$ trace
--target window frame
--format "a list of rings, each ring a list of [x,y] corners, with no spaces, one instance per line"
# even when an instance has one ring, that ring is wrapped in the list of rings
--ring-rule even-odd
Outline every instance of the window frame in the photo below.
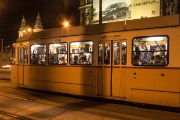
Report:
[[[47,60],[47,44],[32,44],[31,46],[30,44],[30,64],[39,65],[45,65]],[[38,61],[39,59],[39,55],[41,54],[32,54],[31,51],[32,50],[31,47],[34,45],[44,45],[45,46],[45,50],[46,50],[44,54],[41,55],[45,55],[45,62],[41,64],[37,63],[32,63],[32,55],[37,55],[38,57]]]
[[[68,42],[59,42],[55,43],[49,43],[48,46],[48,54],[47,52],[48,56],[48,64],[51,65],[67,65],[68,63],[68,51],[69,53],[68,49],[69,51],[68,46]],[[58,55],[61,54],[66,54],[67,58],[67,63],[61,63],[63,64],[55,63],[57,64],[50,63],[49,58],[50,56],[49,49],[50,51],[49,46],[51,44],[61,44],[62,43],[66,43],[67,44],[66,49],[67,50],[66,53],[57,53],[56,52],[57,56],[58,59]],[[53,55],[54,55],[54,54],[53,53]],[[58,60],[57,59],[57,61],[58,61]]]
[[[152,66],[156,67],[157,66],[158,67],[159,66],[163,67],[164,65],[164,67],[169,65],[169,40],[170,40],[168,35],[153,35],[151,36],[138,36],[133,38],[132,41],[132,45],[131,50],[132,54],[131,57],[132,55],[131,64],[134,66]],[[152,65],[154,64],[146,65],[142,65],[134,64],[133,59],[134,61],[133,57],[133,53],[137,51],[133,51],[134,40],[137,38],[141,39],[142,38],[150,38],[151,37],[166,37],[167,41],[166,42],[167,46],[166,50],[162,50],[152,51],[150,50],[146,52],[154,52],[154,53],[158,51],[163,52],[163,51],[167,53],[166,58],[166,63],[164,64],[160,64],[158,65],[159,64]],[[139,51],[140,54],[142,51]]]
[[[93,40],[82,40],[84,41],[73,41],[69,43],[69,64],[72,65],[92,65],[93,63],[93,58],[94,54],[93,56],[94,52],[94,44]],[[76,63],[78,64],[71,63],[71,55],[74,54],[80,54],[80,52],[76,53],[71,53],[71,44],[74,43],[78,43],[78,42],[82,43],[80,42],[92,42],[93,43],[92,46],[92,52],[87,52],[90,53],[92,58],[90,59],[92,59],[92,63],[89,64],[85,63],[87,64]]]

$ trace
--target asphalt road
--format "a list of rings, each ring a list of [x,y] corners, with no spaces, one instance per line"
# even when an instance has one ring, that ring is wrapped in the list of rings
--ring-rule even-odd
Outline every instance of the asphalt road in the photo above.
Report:
[[[151,108],[143,107],[135,105],[129,104],[122,104],[121,102],[105,101],[101,99],[86,98],[82,98],[78,97],[52,93],[48,92],[37,91],[16,87],[11,84],[10,81],[4,80],[0,80],[0,120],[57,120],[180,120],[180,114],[178,110],[174,111],[170,111],[169,109],[155,109],[155,107]],[[170,109],[173,110],[173,108]]]

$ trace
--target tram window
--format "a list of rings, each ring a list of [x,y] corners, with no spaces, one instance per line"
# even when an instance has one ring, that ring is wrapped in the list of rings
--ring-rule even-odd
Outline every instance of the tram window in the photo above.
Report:
[[[92,60],[93,46],[93,42],[91,41],[85,41],[83,42],[74,42],[70,43],[70,64],[92,64]]]
[[[122,53],[122,58],[121,56],[122,60],[122,62],[121,60],[122,64],[122,65],[126,65],[127,57],[127,51],[126,42],[122,42],[122,51],[121,49]]]
[[[104,64],[110,64],[110,43],[105,43],[104,54]]]
[[[103,64],[103,44],[101,43],[99,43],[98,48],[98,63],[99,65]]]
[[[48,60],[49,64],[67,64],[67,43],[55,43],[53,44],[49,44],[49,59]]]
[[[152,36],[150,37],[137,37],[133,39],[133,46],[132,63],[133,65],[142,66],[166,66],[168,63],[168,37],[166,36]]]
[[[120,63],[120,42],[115,42],[114,45],[114,65],[119,65]]]
[[[45,64],[46,62],[46,45],[32,45],[31,48],[31,64]]]
[[[18,48],[18,63],[22,63],[23,61],[23,55],[22,48]]]
[[[24,61],[23,61],[26,65],[28,62],[28,48],[23,48],[24,52],[24,59],[23,57]]]

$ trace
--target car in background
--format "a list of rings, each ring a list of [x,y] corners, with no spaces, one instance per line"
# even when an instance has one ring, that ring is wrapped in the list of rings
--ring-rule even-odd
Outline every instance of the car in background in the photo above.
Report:
[[[10,69],[11,67],[11,65],[4,65],[3,64],[2,69]]]
[[[102,12],[102,20],[104,21],[109,20],[113,20],[120,17],[126,16],[126,15],[129,10],[129,9],[128,5],[124,2],[118,2],[120,3],[115,3],[110,5],[103,11]]]

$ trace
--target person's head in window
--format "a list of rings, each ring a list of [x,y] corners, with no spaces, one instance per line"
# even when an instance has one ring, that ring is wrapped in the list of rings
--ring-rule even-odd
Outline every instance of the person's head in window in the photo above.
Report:
[[[142,42],[141,45],[140,49],[142,50],[140,51],[147,51],[148,50],[147,47],[146,42]]]

